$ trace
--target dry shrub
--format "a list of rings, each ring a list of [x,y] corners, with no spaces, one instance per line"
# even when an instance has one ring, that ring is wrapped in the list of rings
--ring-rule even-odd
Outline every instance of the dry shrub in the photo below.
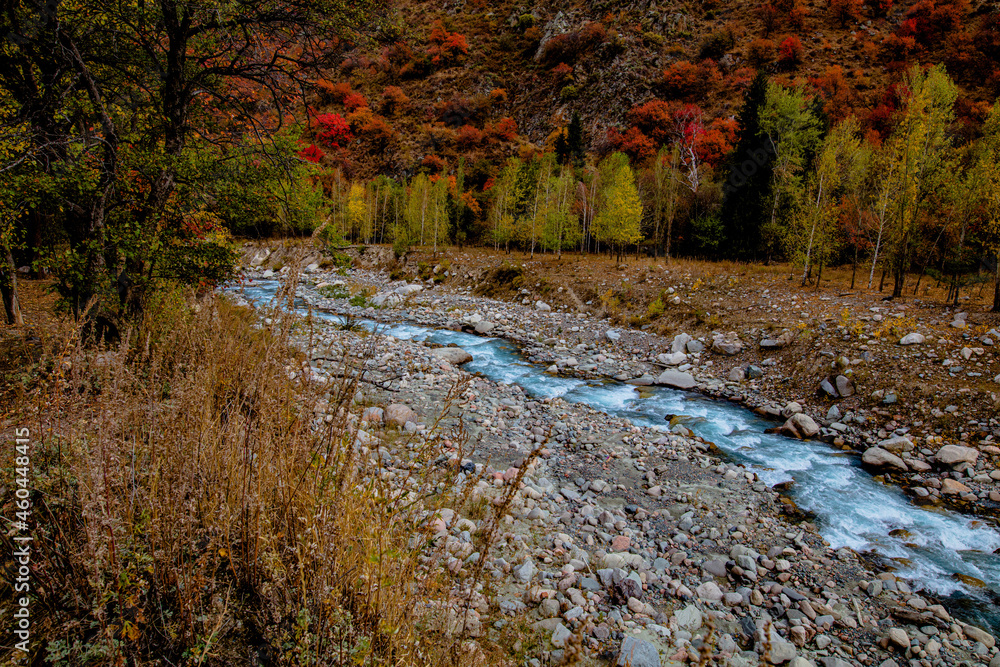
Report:
[[[353,402],[371,345],[344,342],[336,379],[326,384],[311,380],[291,342],[294,330],[304,336],[301,320],[277,310],[262,324],[257,314],[215,296],[199,303],[176,290],[163,295],[118,345],[99,351],[75,341],[55,363],[47,389],[22,404],[18,419],[32,426],[34,549],[33,664],[307,665],[462,664],[498,650],[481,639],[474,648],[456,620],[467,603],[455,593],[460,584],[437,565],[441,557],[426,528],[434,510],[467,504],[475,478],[459,486],[456,467],[442,462],[463,436],[434,425],[428,438],[410,441],[386,431],[383,447],[405,447],[404,463],[389,471],[379,448],[359,443]],[[11,498],[4,498],[4,516],[12,516]],[[293,287],[280,298],[290,303]],[[9,535],[4,553],[13,553]]]

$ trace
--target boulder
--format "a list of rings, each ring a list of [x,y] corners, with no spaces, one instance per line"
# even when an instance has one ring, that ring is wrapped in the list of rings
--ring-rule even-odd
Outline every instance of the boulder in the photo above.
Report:
[[[878,447],[897,455],[906,452],[912,451],[914,448],[912,441],[908,438],[904,436],[897,436],[878,442]]]
[[[492,322],[486,321],[484,320],[477,323],[474,328],[475,332],[479,334],[485,334],[490,332],[496,325]]]
[[[408,422],[412,422],[416,423],[419,418],[416,412],[406,405],[397,403],[389,405],[384,411],[384,419],[386,423],[402,427]]]
[[[723,599],[724,594],[716,583],[712,581],[708,581],[699,585],[696,589],[696,593],[700,599],[710,601],[717,602]]]
[[[963,495],[971,492],[971,489],[967,486],[951,478],[945,478],[941,480],[941,493],[945,495]]]
[[[671,352],[673,353],[684,352],[689,341],[692,341],[692,337],[685,333],[680,333],[675,336],[671,344]]]
[[[545,312],[551,311],[551,307],[548,304],[541,300],[537,300],[535,304],[535,310]]]
[[[659,653],[655,645],[647,641],[627,635],[620,645],[616,667],[660,667],[661,663]]]
[[[696,354],[702,352],[704,349],[704,345],[701,341],[692,339],[686,343],[685,348],[689,354]]]
[[[781,349],[788,346],[794,341],[795,333],[789,330],[785,330],[783,333],[776,337],[772,338],[765,338],[760,341],[760,347],[764,349]]]
[[[378,307],[390,308],[395,307],[403,303],[404,297],[396,292],[391,292],[389,293],[381,293],[374,296],[371,300],[371,305]]]
[[[415,294],[423,290],[423,286],[415,284],[406,284],[396,289],[395,293],[405,297],[410,295]]]
[[[872,466],[879,467],[890,466],[904,471],[908,470],[906,463],[899,457],[880,447],[876,446],[870,448],[865,451],[862,457],[863,463]]]
[[[679,371],[672,369],[664,371],[657,379],[655,383],[680,389],[691,389],[697,385],[695,378],[689,373]]]
[[[610,342],[615,342],[619,341],[621,337],[621,333],[618,331],[613,329],[609,329],[604,334],[606,339]]]
[[[959,445],[946,445],[938,451],[935,458],[940,463],[944,465],[954,466],[961,463],[966,463],[975,464],[979,456],[979,451],[973,448]]]
[[[977,642],[981,642],[987,649],[991,649],[995,646],[996,641],[993,635],[975,626],[969,625],[963,626],[963,633],[970,639]]]
[[[746,370],[742,367],[734,367],[730,372],[728,377],[730,382],[740,382],[746,378]]]
[[[674,617],[678,627],[679,628],[693,633],[702,627],[703,619],[701,612],[695,605],[689,605],[683,609],[679,610],[674,613]]]
[[[824,378],[820,383],[819,387],[819,391],[824,394],[830,397],[836,398],[838,394],[837,390],[833,383],[827,378]]]
[[[670,353],[664,353],[657,356],[657,361],[665,365],[674,366],[684,363],[687,359],[687,355],[683,352],[674,352]]]
[[[739,338],[732,334],[727,334],[729,335],[716,337],[713,341],[711,350],[716,353],[728,356],[732,356],[737,354],[741,351],[743,346]]]
[[[432,350],[431,354],[438,358],[446,361],[453,365],[458,365],[469,362],[473,359],[472,355],[462,348],[456,347],[445,347]]]
[[[809,415],[799,412],[789,417],[779,431],[784,434],[801,439],[815,437],[819,432],[819,426]]]
[[[837,392],[841,397],[849,397],[855,393],[855,389],[852,380],[846,376],[842,375],[838,375],[835,380],[835,384]]]
[[[900,345],[912,345],[921,344],[925,342],[925,336],[916,332],[912,332],[902,337],[899,342]]]

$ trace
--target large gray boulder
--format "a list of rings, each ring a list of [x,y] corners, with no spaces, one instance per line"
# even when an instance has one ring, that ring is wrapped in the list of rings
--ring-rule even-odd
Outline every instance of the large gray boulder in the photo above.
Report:
[[[791,415],[779,430],[783,434],[802,439],[814,437],[819,433],[820,427],[809,415],[800,412]]]
[[[863,453],[862,460],[865,464],[876,467],[893,467],[903,471],[909,470],[906,463],[899,457],[886,450],[876,446],[868,449]]]
[[[959,445],[946,445],[937,452],[936,459],[940,464],[952,466],[962,463],[966,463],[975,464],[979,456],[979,451],[973,448]]]
[[[470,361],[473,359],[472,355],[462,348],[456,347],[445,347],[432,350],[431,354],[436,357],[447,361],[453,365],[459,365]]]
[[[911,451],[914,449],[914,445],[910,439],[904,436],[896,436],[879,442],[878,447],[897,455],[902,453]]]
[[[689,373],[679,371],[672,369],[664,371],[657,379],[655,383],[680,389],[691,389],[697,385],[695,378]]]
[[[402,427],[408,422],[416,423],[419,418],[416,412],[406,405],[405,404],[392,404],[385,408],[383,417],[386,423]]]
[[[900,339],[899,344],[904,346],[920,344],[924,343],[926,339],[924,335],[914,332],[906,335]]]
[[[659,653],[656,647],[651,642],[628,636],[622,642],[618,653],[617,667],[660,667],[661,663]]]

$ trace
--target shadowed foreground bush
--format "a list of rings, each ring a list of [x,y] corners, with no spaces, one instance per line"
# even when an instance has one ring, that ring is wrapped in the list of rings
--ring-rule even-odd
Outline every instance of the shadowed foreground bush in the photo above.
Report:
[[[22,406],[20,418],[32,426],[34,554],[33,645],[35,661],[71,665],[106,664],[216,665],[465,664],[497,662],[496,646],[470,644],[455,608],[454,581],[438,571],[426,527],[430,513],[443,506],[460,507],[468,486],[455,487],[455,468],[439,465],[442,437],[407,444],[413,460],[405,472],[380,470],[378,453],[353,443],[356,422],[349,417],[358,380],[323,386],[304,380],[289,337],[298,323],[276,311],[272,326],[261,328],[255,314],[216,297],[198,305],[176,292],[149,309],[151,315],[115,348],[97,352],[77,343],[67,350],[36,409]],[[10,497],[6,497],[3,515],[13,516]],[[13,545],[5,536],[5,560]]]

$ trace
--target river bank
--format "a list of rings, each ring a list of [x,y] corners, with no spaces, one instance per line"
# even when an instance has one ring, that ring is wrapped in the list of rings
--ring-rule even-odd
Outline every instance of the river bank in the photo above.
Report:
[[[951,665],[964,660],[986,664],[995,659],[992,638],[953,621],[947,611],[911,591],[906,582],[887,572],[874,573],[849,549],[830,549],[811,522],[796,523],[794,510],[748,466],[739,465],[679,423],[668,433],[558,397],[540,398],[516,384],[469,377],[445,358],[455,355],[404,339],[427,334],[403,328],[397,337],[381,337],[368,400],[382,405],[407,403],[419,420],[429,420],[441,404],[444,388],[464,377],[471,384],[456,407],[479,444],[468,463],[487,477],[491,491],[520,480],[503,547],[508,551],[490,565],[500,595],[477,613],[481,632],[490,632],[506,613],[528,613],[549,643],[542,643],[538,658],[557,662],[575,651],[577,633],[588,656],[618,656],[627,636],[647,641],[665,657],[680,661],[712,656],[747,665],[764,656],[777,663],[801,658],[829,665],[837,660],[879,665],[891,656]],[[387,277],[363,271],[320,272],[316,266],[305,274],[310,286],[299,293],[317,306],[449,330],[478,329],[516,341],[534,363],[547,363],[552,381],[574,382],[573,376],[644,378],[655,365],[629,357],[620,351],[634,340],[656,346],[635,332],[611,333],[576,315],[556,314],[534,306],[514,308],[457,291],[413,289],[387,291]],[[477,528],[454,516],[442,517],[441,540],[457,573],[467,564],[461,558]],[[368,296],[395,294],[405,297],[389,308],[373,309],[345,298],[358,288],[382,287]],[[343,346],[357,334],[326,328],[320,337]],[[345,288],[341,298],[321,296],[327,288]],[[476,361],[478,339],[462,339]],[[528,461],[535,445],[541,445],[541,459]],[[324,375],[320,362],[307,372]],[[263,278],[267,269],[257,269],[250,273]],[[471,538],[463,542],[461,525]]]

